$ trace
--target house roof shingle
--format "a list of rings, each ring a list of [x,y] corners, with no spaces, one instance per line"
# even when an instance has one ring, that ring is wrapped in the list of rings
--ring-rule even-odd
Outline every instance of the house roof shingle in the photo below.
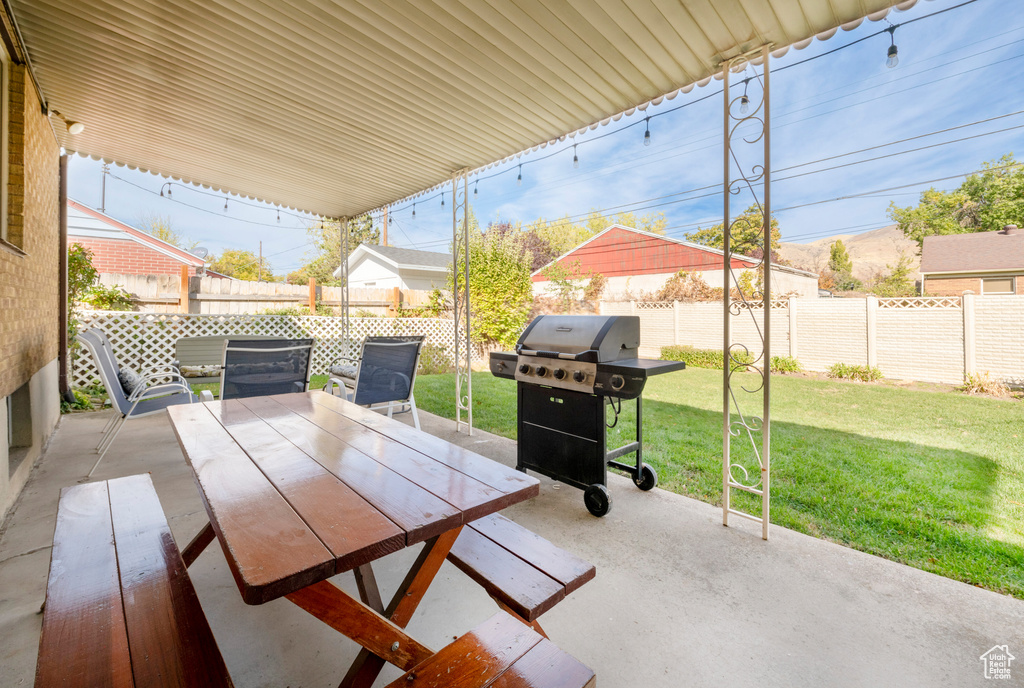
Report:
[[[925,237],[922,248],[921,274],[965,272],[980,272],[1024,269],[1024,229],[1013,229],[1008,231],[1005,229],[1000,231],[934,236]]]
[[[400,267],[422,267],[446,269],[452,258],[451,254],[425,251],[390,246],[374,245],[364,245],[366,249],[396,263]]]

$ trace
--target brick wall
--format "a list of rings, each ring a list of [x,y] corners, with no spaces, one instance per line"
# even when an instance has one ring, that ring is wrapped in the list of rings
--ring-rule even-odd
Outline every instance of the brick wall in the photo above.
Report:
[[[10,102],[8,211],[8,238],[23,249],[25,255],[0,247],[0,394],[0,398],[11,394],[45,365],[57,357],[58,339],[59,183],[59,147],[33,87],[27,79],[24,67],[12,64],[10,68]]]
[[[93,238],[89,237],[68,237],[68,244],[79,243],[93,252],[92,264],[100,274],[132,274],[179,275],[182,263],[160,252],[130,240]],[[190,275],[195,276],[195,268],[190,267]]]
[[[939,278],[929,277],[925,279],[924,290],[926,295],[935,296],[959,296],[965,291],[971,291],[976,294],[981,294],[981,283],[979,278]]]

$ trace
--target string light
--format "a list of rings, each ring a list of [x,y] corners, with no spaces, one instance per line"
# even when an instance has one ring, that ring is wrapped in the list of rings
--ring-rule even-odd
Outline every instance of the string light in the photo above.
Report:
[[[739,107],[740,114],[747,114],[749,111],[749,98],[747,92],[749,77],[744,80],[744,90],[743,94],[740,99],[740,109]]]
[[[416,215],[416,204],[414,201],[413,205],[412,214],[412,218],[415,219]]]
[[[172,195],[171,182],[165,182],[161,187],[160,192],[160,196],[163,197],[165,196],[164,191],[164,187],[167,187],[166,197],[171,199]]]
[[[651,142],[651,135],[649,125],[650,115],[645,118],[645,133],[643,141],[643,146],[650,146]]]
[[[474,197],[478,196],[478,185],[479,181],[478,180],[475,182],[474,191]]]
[[[278,208],[277,213],[277,223],[280,223],[281,220],[280,215],[280,211]]]
[[[887,30],[890,34],[891,44],[887,52],[886,68],[896,68],[899,62],[898,53],[898,49],[894,41],[894,33],[898,25],[891,25]]]
[[[517,186],[521,186],[522,184],[522,176],[521,172],[522,164],[519,164],[519,170],[517,180]]]
[[[225,197],[225,201],[223,209],[224,212],[227,212],[228,208],[228,199],[229,198]]]
[[[443,207],[445,206],[444,193],[442,190],[441,195],[441,206]]]
[[[576,153],[576,144],[574,144],[573,149],[574,149],[573,166],[574,168],[578,169],[579,167],[579,161],[578,157]]]

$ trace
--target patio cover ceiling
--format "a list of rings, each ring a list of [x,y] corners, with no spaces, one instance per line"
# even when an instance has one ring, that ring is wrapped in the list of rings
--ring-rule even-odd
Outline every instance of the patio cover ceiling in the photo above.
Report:
[[[55,131],[67,150],[242,195],[332,217],[355,216],[445,182],[457,169],[482,167],[649,104],[714,76],[722,60],[768,43],[779,49],[831,36],[839,26],[851,29],[865,17],[880,20],[892,5],[907,10],[916,0],[439,0],[412,2],[391,0],[9,0],[35,76],[49,108],[87,127],[74,137],[54,118]]]

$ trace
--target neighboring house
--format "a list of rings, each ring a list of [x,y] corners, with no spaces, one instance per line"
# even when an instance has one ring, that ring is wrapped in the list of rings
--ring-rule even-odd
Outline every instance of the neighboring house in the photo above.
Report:
[[[451,254],[415,250],[388,246],[370,245],[360,243],[348,258],[349,286],[353,288],[395,288],[418,290],[428,290],[445,287],[448,266],[452,260]],[[340,277],[340,268],[334,272],[334,277]]]
[[[722,250],[690,242],[614,224],[548,264],[559,263],[568,268],[578,262],[583,273],[600,273],[608,279],[602,297],[609,300],[627,298],[631,295],[658,291],[666,281],[681,270],[691,273],[700,273],[709,286],[719,288],[723,287]],[[801,297],[818,298],[817,274],[790,267],[772,264],[772,290],[777,295],[792,293]],[[758,260],[735,254],[730,264],[737,277],[746,269],[756,269]],[[547,265],[532,274],[535,295],[545,293],[550,289],[550,281],[543,273]]]
[[[999,231],[933,236],[924,237],[921,264],[922,287],[925,295],[942,296],[958,296],[967,291],[987,295],[1024,294],[1024,231],[1012,224]]]
[[[67,204],[68,245],[81,244],[92,252],[92,263],[99,274],[166,275],[180,275],[182,265],[187,266],[192,277],[204,267],[204,260],[182,249],[154,237],[74,200],[68,199]]]

